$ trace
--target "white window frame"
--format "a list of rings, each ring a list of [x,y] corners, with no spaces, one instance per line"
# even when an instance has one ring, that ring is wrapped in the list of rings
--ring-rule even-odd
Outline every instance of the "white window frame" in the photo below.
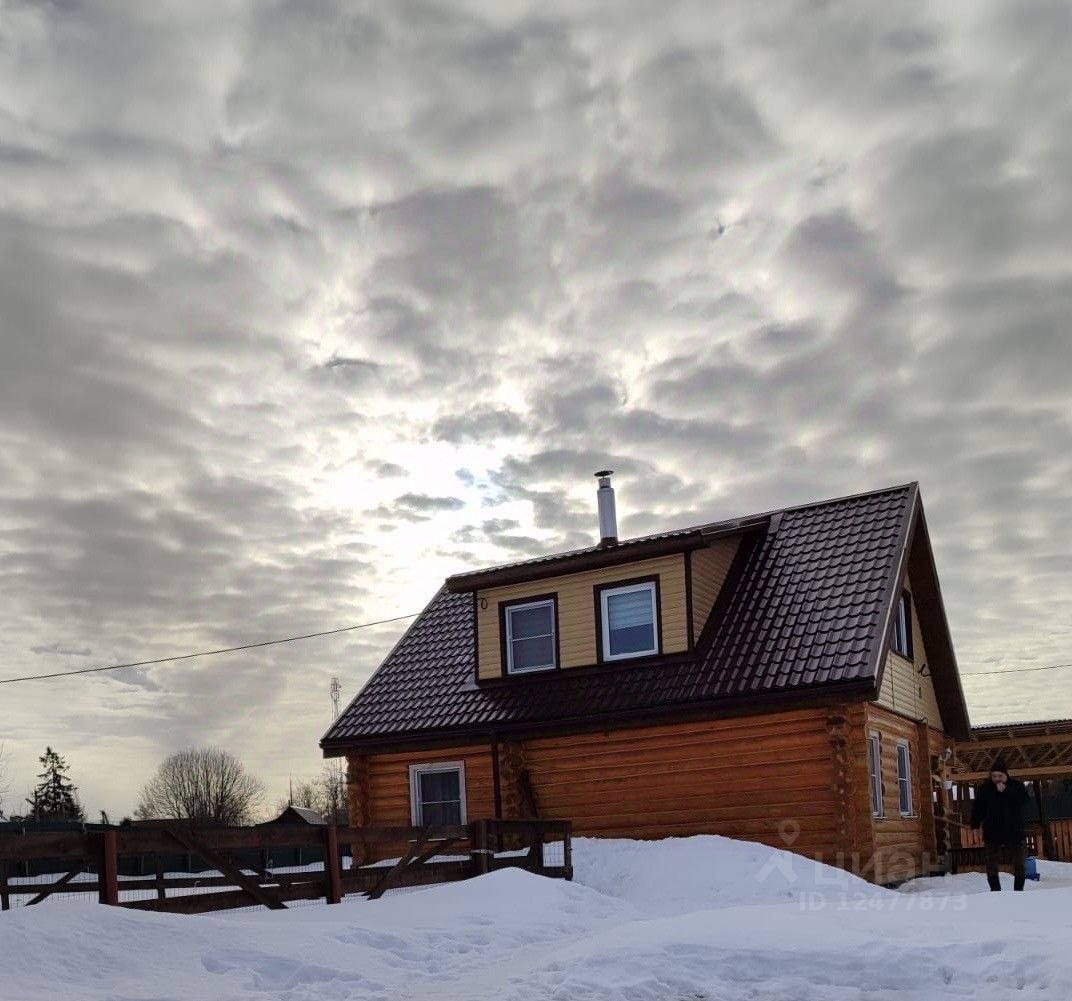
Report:
[[[882,776],[882,749],[881,732],[873,730],[868,733],[868,759],[870,792],[873,817],[880,818],[885,816]]]
[[[914,806],[912,786],[911,759],[911,749],[909,743],[904,740],[897,740],[897,749],[898,800],[901,817],[914,817]],[[901,794],[903,789],[907,806],[907,810],[902,806]],[[905,775],[901,770],[902,757],[901,752],[903,748],[904,753]]]
[[[556,606],[554,597],[532,601],[506,605],[503,610],[503,614],[505,634],[506,670],[508,674],[522,674],[553,670],[558,667]],[[513,638],[511,632],[511,617],[514,612],[542,606],[550,607],[552,659],[550,664],[521,668],[514,668],[513,663]]]
[[[600,593],[602,656],[603,661],[615,661],[659,654],[660,638],[659,634],[660,626],[656,581],[652,580],[616,587],[606,587]],[[608,606],[608,599],[614,595],[637,592],[648,591],[651,604],[654,647],[650,649],[612,655],[610,651],[610,636]]]
[[[410,765],[409,770],[411,813],[411,822],[414,827],[425,827],[421,815],[421,808],[419,779],[422,774],[456,771],[459,773],[460,818],[460,824],[465,825],[467,821],[465,770],[465,761],[452,761],[421,763]]]
[[[913,660],[913,646],[911,634],[911,596],[907,591],[903,590],[898,600],[895,612],[894,630],[891,645],[892,652],[907,660]]]

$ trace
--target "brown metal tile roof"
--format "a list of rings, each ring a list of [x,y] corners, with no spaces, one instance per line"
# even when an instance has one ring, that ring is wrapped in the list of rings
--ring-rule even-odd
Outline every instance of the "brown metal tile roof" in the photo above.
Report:
[[[610,717],[677,712],[760,698],[780,703],[786,697],[845,687],[874,689],[909,530],[919,496],[915,483],[881,491],[774,512],[745,534],[737,557],[693,656],[630,666],[578,668],[478,684],[475,679],[474,595],[442,588],[322,740],[324,749],[411,737],[427,738],[575,723]]]

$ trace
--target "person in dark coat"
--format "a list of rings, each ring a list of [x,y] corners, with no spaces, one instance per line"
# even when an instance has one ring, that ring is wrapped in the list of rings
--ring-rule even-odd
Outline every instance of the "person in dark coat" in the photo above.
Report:
[[[1002,862],[1013,865],[1014,873],[1014,890],[1022,891],[1025,885],[1024,828],[1024,808],[1028,800],[1027,789],[1023,782],[1010,777],[1004,759],[1000,756],[993,762],[989,778],[976,786],[970,826],[975,830],[981,829],[986,850],[986,868],[988,881],[991,891],[1000,891],[999,866]]]

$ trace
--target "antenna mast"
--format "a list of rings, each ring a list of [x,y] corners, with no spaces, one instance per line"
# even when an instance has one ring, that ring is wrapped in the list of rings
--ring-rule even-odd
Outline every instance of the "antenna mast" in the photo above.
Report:
[[[335,825],[340,822],[340,813],[345,802],[344,785],[344,779],[341,759],[335,759],[331,766],[331,789],[329,801],[332,816],[329,821]],[[338,676],[332,676],[329,688],[333,711],[333,720],[337,720],[340,712],[341,685]],[[347,822],[343,816],[342,823]]]

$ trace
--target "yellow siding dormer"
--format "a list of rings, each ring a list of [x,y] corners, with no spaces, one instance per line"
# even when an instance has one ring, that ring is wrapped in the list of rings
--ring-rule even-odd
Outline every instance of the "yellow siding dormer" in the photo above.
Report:
[[[555,596],[557,611],[556,636],[558,651],[558,669],[568,669],[600,663],[599,589],[617,584],[653,578],[658,580],[660,655],[687,653],[703,630],[739,546],[738,537],[718,539],[701,549],[596,569],[478,590],[475,594],[477,631],[477,676],[480,681],[504,677],[501,607],[508,603]]]
[[[662,654],[685,653],[689,647],[684,554],[677,554],[595,570],[476,591],[476,606],[478,647],[477,676],[481,680],[503,677],[500,603],[542,595],[557,594],[560,668],[566,669],[596,664],[599,660],[595,592],[597,586],[644,577],[657,577],[659,582],[661,638]]]
[[[924,673],[920,673],[929,663],[916,611],[914,598],[912,598],[912,660],[893,652],[888,652],[879,695],[878,704],[916,720],[924,720],[938,730],[944,729],[933,684],[928,666]],[[910,580],[905,580],[904,589],[911,596],[912,592]]]

